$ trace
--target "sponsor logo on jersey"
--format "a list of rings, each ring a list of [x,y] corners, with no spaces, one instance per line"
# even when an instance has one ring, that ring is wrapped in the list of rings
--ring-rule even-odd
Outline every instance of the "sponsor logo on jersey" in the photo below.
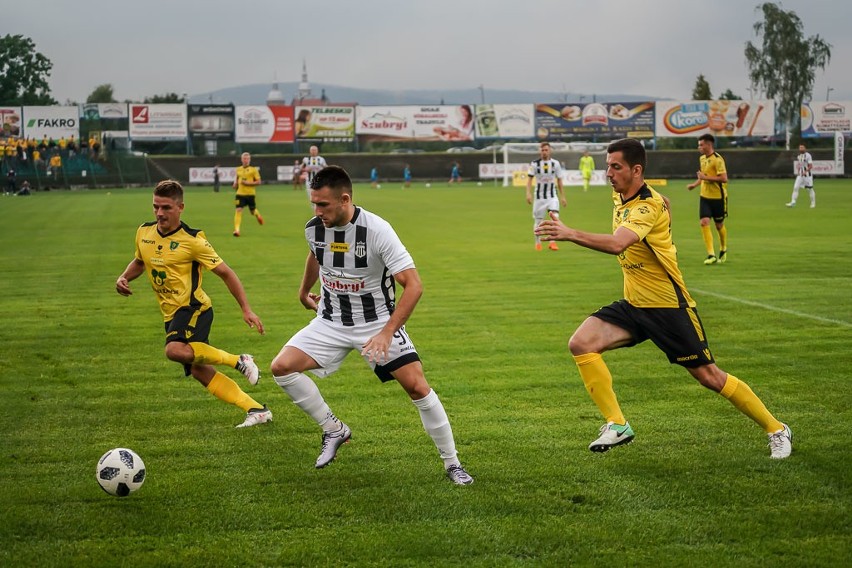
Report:
[[[159,271],[154,268],[151,272],[151,278],[155,285],[160,286],[164,285],[167,275],[165,271]]]
[[[349,251],[349,243],[344,243],[334,242],[330,243],[329,247],[332,252],[340,252],[345,253]]]
[[[333,278],[323,274],[322,279],[323,286],[334,292],[343,293],[354,293],[365,289],[365,284],[364,280],[358,279],[353,279]]]
[[[141,238],[141,242],[145,244],[154,244],[155,242],[154,240],[142,239]]]

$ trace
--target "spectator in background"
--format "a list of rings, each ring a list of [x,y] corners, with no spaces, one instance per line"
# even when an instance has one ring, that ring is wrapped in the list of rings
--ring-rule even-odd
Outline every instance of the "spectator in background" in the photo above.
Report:
[[[69,154],[69,158],[75,156],[78,150],[77,146],[77,142],[74,135],[71,134],[68,141],[67,145]]]
[[[301,185],[302,170],[301,165],[299,160],[295,160],[292,170],[292,182],[294,190],[298,190]]]
[[[213,169],[213,188],[214,192],[220,192],[220,175],[219,166],[220,165],[216,164]]]
[[[3,194],[15,194],[17,189],[16,184],[16,172],[14,168],[9,168],[7,172],[7,182],[6,189]]]
[[[48,185],[50,185],[52,181],[58,189],[59,185],[59,181],[62,165],[62,160],[58,151],[54,149],[54,152],[50,158],[47,171]]]
[[[19,189],[15,195],[22,196],[27,196],[31,195],[30,186],[29,182],[25,179],[22,183],[20,190]]]

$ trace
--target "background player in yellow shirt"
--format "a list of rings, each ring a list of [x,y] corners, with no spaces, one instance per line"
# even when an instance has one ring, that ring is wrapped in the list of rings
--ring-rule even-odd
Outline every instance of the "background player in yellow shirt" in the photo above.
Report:
[[[728,178],[724,159],[715,150],[715,137],[710,134],[704,134],[698,138],[698,149],[701,154],[700,165],[696,181],[686,186],[690,190],[701,184],[699,213],[701,230],[707,253],[704,264],[709,265],[717,263],[725,263],[727,259],[727,230],[723,222],[728,215],[727,202],[727,186]],[[715,254],[713,238],[710,223],[711,217],[715,223],[720,242],[719,257]]]
[[[588,192],[591,178],[595,169],[595,165],[593,157],[590,154],[588,150],[585,150],[579,161],[579,167],[583,180],[583,190]]]
[[[191,375],[213,395],[248,412],[244,422],[236,427],[246,427],[271,421],[273,413],[243,391],[232,379],[217,371],[213,365],[226,365],[240,371],[252,385],[258,382],[260,374],[251,354],[235,355],[208,345],[208,339],[213,319],[212,301],[201,288],[203,269],[209,270],[222,279],[241,308],[244,321],[260,333],[264,333],[262,321],[251,309],[241,282],[235,273],[216,253],[202,231],[190,228],[180,220],[184,208],[183,189],[177,181],[163,180],[154,189],[153,204],[156,221],[143,224],[136,230],[136,255],[116,281],[116,291],[123,296],[132,295],[129,282],[147,272],[164,318],[166,334],[165,354],[168,359],[183,364],[186,376]]]
[[[622,347],[629,347],[650,339],[668,356],[670,362],[684,367],[699,383],[729,400],[735,407],[762,427],[768,436],[772,459],[789,457],[792,449],[792,434],[789,428],[774,417],[746,383],[727,373],[716,365],[693,300],[687,290],[677,263],[677,251],[672,241],[669,202],[645,183],[646,153],[639,140],[623,139],[611,143],[607,149],[607,177],[613,189],[614,213],[612,234],[594,234],[569,228],[556,218],[544,221],[535,232],[546,240],[564,240],[601,252],[616,255],[623,271],[624,298],[596,311],[579,326],[569,341],[569,347],[587,390],[607,422],[601,427],[599,437],[590,444],[590,451],[603,452],[632,440],[635,434],[621,411],[612,386],[612,377],[602,357],[603,352]]]
[[[236,238],[240,236],[240,232],[243,208],[247,206],[250,210],[250,213],[256,217],[259,224],[263,225],[265,221],[256,207],[256,188],[261,182],[259,171],[256,167],[250,165],[251,161],[251,155],[247,152],[241,153],[241,166],[237,167],[236,172],[236,176],[232,186],[236,190],[235,201],[236,209],[234,219],[234,230],[233,234]]]

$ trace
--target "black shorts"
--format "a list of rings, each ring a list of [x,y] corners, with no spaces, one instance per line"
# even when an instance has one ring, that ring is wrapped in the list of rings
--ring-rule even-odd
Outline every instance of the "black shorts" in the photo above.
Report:
[[[256,202],[255,200],[256,196],[252,195],[235,195],[234,203],[236,208],[241,208],[248,207],[252,213],[256,208]]]
[[[727,203],[727,195],[721,199],[711,199],[703,197],[700,197],[699,211],[699,218],[712,218],[715,222],[720,223],[728,216]]]
[[[633,341],[623,347],[629,347],[649,339],[666,354],[671,363],[692,368],[715,362],[710,351],[702,323],[695,308],[637,308],[622,299],[600,309],[591,315],[625,330],[631,334]]]
[[[176,312],[171,320],[165,323],[166,337],[165,343],[176,342],[188,343],[193,342],[208,343],[213,317],[213,308],[202,311],[189,307],[182,307]],[[185,375],[189,377],[191,364],[184,364]]]

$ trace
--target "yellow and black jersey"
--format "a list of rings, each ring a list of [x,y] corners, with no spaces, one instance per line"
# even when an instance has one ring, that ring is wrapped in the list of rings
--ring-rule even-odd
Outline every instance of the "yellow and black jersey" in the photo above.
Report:
[[[203,311],[210,308],[211,300],[202,289],[202,274],[204,269],[212,270],[223,262],[209,243],[203,231],[190,228],[184,223],[171,233],[164,235],[159,233],[156,222],[150,222],[140,226],[137,231],[135,257],[144,263],[145,269],[158,300],[165,321],[170,321],[179,308],[187,306]]]
[[[726,173],[726,167],[724,159],[717,153],[715,152],[709,156],[702,155],[700,158],[700,171],[708,176],[715,177]],[[709,199],[724,199],[727,194],[727,182],[722,182],[702,180],[701,185],[700,196]]]
[[[256,186],[252,185],[245,185],[244,182],[249,181],[260,181],[261,179],[258,168],[253,166],[238,166],[236,169],[236,178],[238,181],[238,186],[236,192],[237,195],[256,195]]]
[[[617,257],[624,275],[624,297],[631,305],[641,308],[683,308],[696,306],[687,290],[677,263],[677,250],[672,241],[669,211],[661,195],[645,184],[636,195],[624,202],[620,194],[613,192],[613,233],[620,227],[625,227],[637,234],[640,240],[629,247]]]

